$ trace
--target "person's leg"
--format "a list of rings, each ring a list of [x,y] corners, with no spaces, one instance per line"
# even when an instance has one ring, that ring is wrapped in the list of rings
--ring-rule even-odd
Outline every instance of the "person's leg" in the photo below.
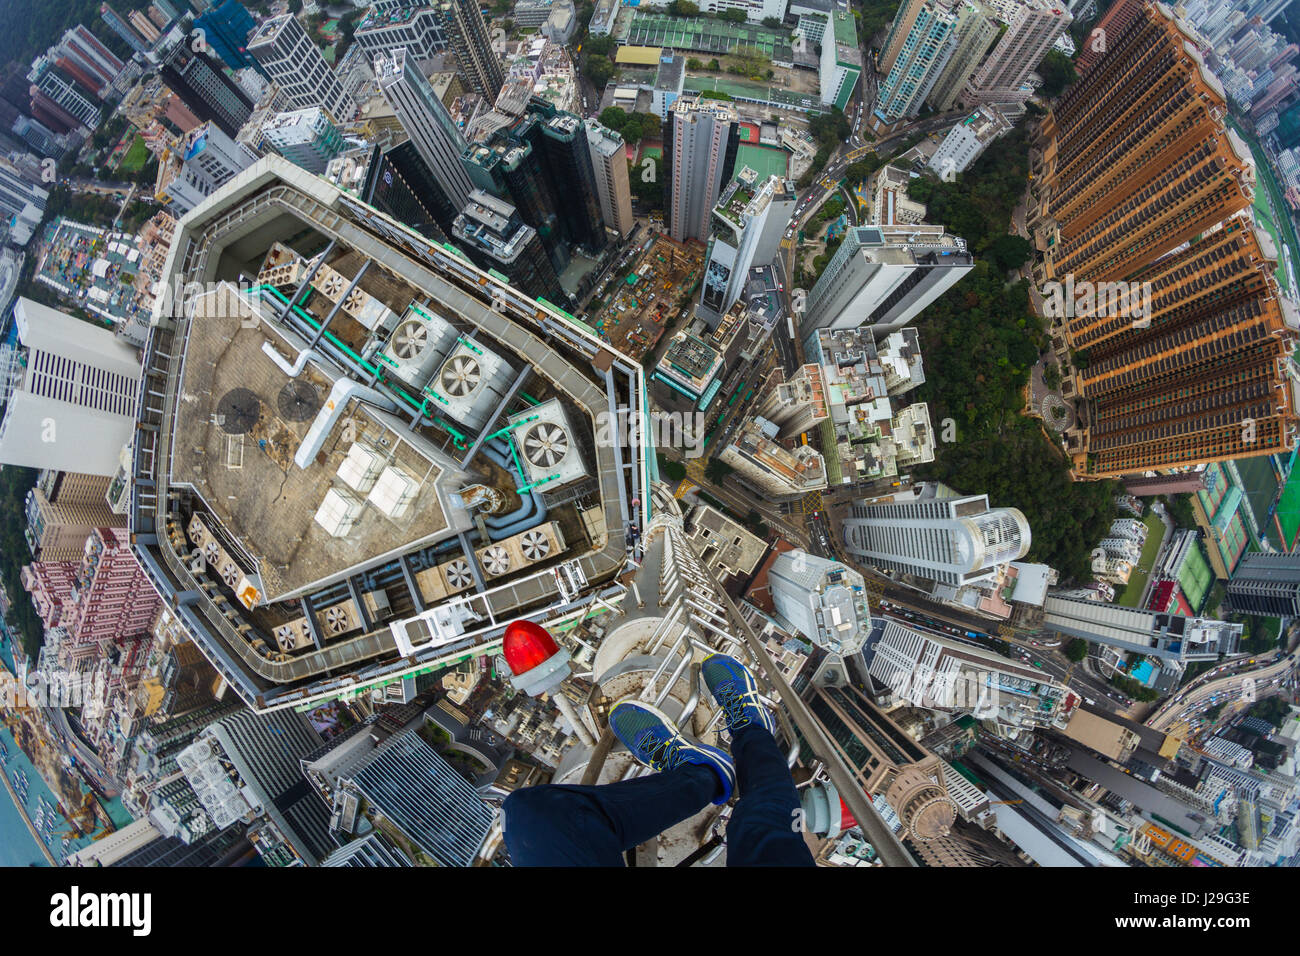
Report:
[[[810,866],[815,864],[800,829],[800,802],[786,760],[769,731],[757,723],[736,730],[732,737],[731,753],[736,762],[739,799],[727,827],[727,866]]]
[[[723,787],[715,771],[701,764],[682,764],[672,770],[601,786],[544,785],[515,791],[504,802],[505,841],[514,866],[624,866],[624,853],[697,813],[717,797]]]
[[[713,653],[701,664],[701,675],[724,714],[725,726],[731,738],[731,752],[736,765],[739,799],[727,828],[727,866],[803,866],[815,864],[801,834],[798,796],[787,764],[774,739],[775,717],[762,701],[754,675],[741,662],[727,655]]]
[[[516,791],[503,804],[506,843],[513,863],[520,866],[622,865],[623,853],[699,812],[707,803],[722,804],[729,800],[735,783],[734,761],[724,751],[687,739],[660,710],[639,700],[622,700],[610,710],[609,727],[637,761],[660,773],[606,785],[592,786],[551,785]]]

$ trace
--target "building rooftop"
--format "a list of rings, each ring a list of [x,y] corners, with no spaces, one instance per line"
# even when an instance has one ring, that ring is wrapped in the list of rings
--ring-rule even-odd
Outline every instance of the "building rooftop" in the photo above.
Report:
[[[180,387],[189,398],[176,415],[172,480],[177,485],[190,485],[241,550],[255,561],[266,600],[275,600],[337,577],[395,551],[435,542],[467,526],[467,516],[456,514],[456,525],[449,524],[450,495],[464,475],[430,443],[416,439],[400,419],[370,405],[353,400],[329,430],[323,449],[305,469],[293,461],[314,422],[316,409],[341,376],[335,371],[310,363],[297,378],[290,378],[264,350],[268,345],[288,362],[303,344],[274,329],[264,303],[251,305],[233,295],[213,292],[198,300]],[[353,442],[385,448],[392,462],[422,481],[415,505],[400,523],[389,519],[378,508],[366,507],[346,537],[332,537],[314,518],[328,490],[338,484],[336,475]],[[287,396],[306,405],[287,405]]]

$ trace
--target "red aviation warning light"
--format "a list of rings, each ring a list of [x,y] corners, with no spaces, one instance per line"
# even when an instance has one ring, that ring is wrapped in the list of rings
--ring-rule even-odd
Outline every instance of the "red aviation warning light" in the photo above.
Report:
[[[533,621],[517,620],[506,626],[502,647],[503,655],[513,675],[512,685],[517,689],[534,697],[556,688],[569,674],[569,652],[559,647],[548,631]]]

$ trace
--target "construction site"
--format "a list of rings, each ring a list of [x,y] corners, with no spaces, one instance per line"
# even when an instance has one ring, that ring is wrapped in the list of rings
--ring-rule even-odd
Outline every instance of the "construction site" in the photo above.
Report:
[[[676,324],[679,314],[687,307],[700,279],[705,249],[698,241],[679,243],[660,233],[644,248],[626,271],[616,274],[598,294],[605,304],[594,316],[593,325],[604,340],[626,355],[639,361],[654,350],[666,330]]]

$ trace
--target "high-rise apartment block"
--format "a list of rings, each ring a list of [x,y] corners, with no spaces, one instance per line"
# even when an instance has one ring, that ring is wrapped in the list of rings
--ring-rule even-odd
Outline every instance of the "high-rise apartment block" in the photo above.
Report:
[[[999,25],[994,13],[979,0],[968,0],[956,8],[952,51],[932,87],[927,98],[929,105],[940,112],[952,109],[999,34]]]
[[[1279,617],[1300,617],[1300,552],[1250,552],[1242,558],[1227,588],[1226,599],[1227,607],[1236,613]]]
[[[500,59],[492,48],[490,36],[478,0],[442,0],[435,6],[449,47],[456,57],[462,74],[472,89],[491,102],[495,100],[504,82],[504,74]]]
[[[855,504],[842,525],[847,550],[869,565],[939,583],[957,586],[991,578],[998,566],[1025,557],[1031,542],[1031,530],[1022,512],[1014,508],[990,508],[987,495],[942,497],[944,487],[925,483],[905,492]]]
[[[787,501],[802,497],[813,491],[825,489],[827,485],[825,462],[819,451],[808,445],[798,445],[789,450],[778,442],[779,426],[758,416],[745,420],[737,429],[732,441],[721,453],[719,458],[734,469],[739,480],[765,498],[774,501]]]
[[[107,476],[116,473],[120,451],[132,435],[140,372],[139,353],[106,331],[20,296],[13,309],[20,347],[6,351],[3,385],[8,397],[0,430],[0,463]]]
[[[1068,27],[1073,18],[1060,0],[1023,0],[1012,14],[1007,30],[969,83],[963,97],[968,106],[986,103],[1019,103],[1027,99],[1032,91],[1025,85],[1029,74],[1038,67],[1047,52]]]
[[[25,504],[27,524],[26,537],[34,559],[49,562],[78,560],[84,552],[86,539],[96,527],[118,528],[126,526],[124,518],[114,513],[105,497],[111,479],[105,476],[46,471],[28,494]]]
[[[673,105],[664,126],[664,158],[668,166],[665,187],[665,219],[671,238],[680,243],[692,238],[703,241],[709,233],[712,210],[724,185],[730,181],[734,171],[736,150],[738,145],[737,114],[733,106],[719,101],[679,98]]]
[[[147,634],[161,605],[158,595],[129,548],[124,532],[106,529],[93,529],[84,543],[80,559],[61,562],[37,562],[22,568],[22,582],[47,628],[58,626],[66,631],[65,647],[72,661],[96,657],[103,643],[121,641]]]
[[[621,238],[627,238],[635,224],[632,211],[628,163],[626,157],[626,145],[621,135],[591,120],[585,122],[586,133],[602,216],[607,226],[616,230]]]
[[[1299,422],[1292,385],[1284,369],[1300,320],[1293,305],[1279,295],[1272,273],[1277,256],[1271,241],[1235,215],[1252,204],[1255,165],[1246,145],[1224,125],[1226,106],[1222,87],[1200,56],[1193,31],[1162,6],[1146,6],[1118,37],[1109,37],[1107,53],[1064,94],[1044,122],[1038,150],[1030,158],[1035,183],[1028,220],[1040,251],[1034,277],[1056,300],[1051,310],[1069,350],[1085,356],[1073,377],[1077,421],[1065,434],[1077,475],[1108,477],[1271,453],[1293,447]]]
[[[337,123],[351,121],[356,113],[356,103],[345,91],[327,62],[295,17],[286,14],[264,21],[248,39],[247,50],[258,62],[269,79],[279,85],[284,102],[292,109],[302,109],[316,106],[326,110]]]
[[[875,114],[886,123],[892,123],[917,114],[944,70],[957,44],[956,32],[959,12],[965,8],[961,0],[903,0],[889,31],[877,68],[885,77],[879,84]]]

